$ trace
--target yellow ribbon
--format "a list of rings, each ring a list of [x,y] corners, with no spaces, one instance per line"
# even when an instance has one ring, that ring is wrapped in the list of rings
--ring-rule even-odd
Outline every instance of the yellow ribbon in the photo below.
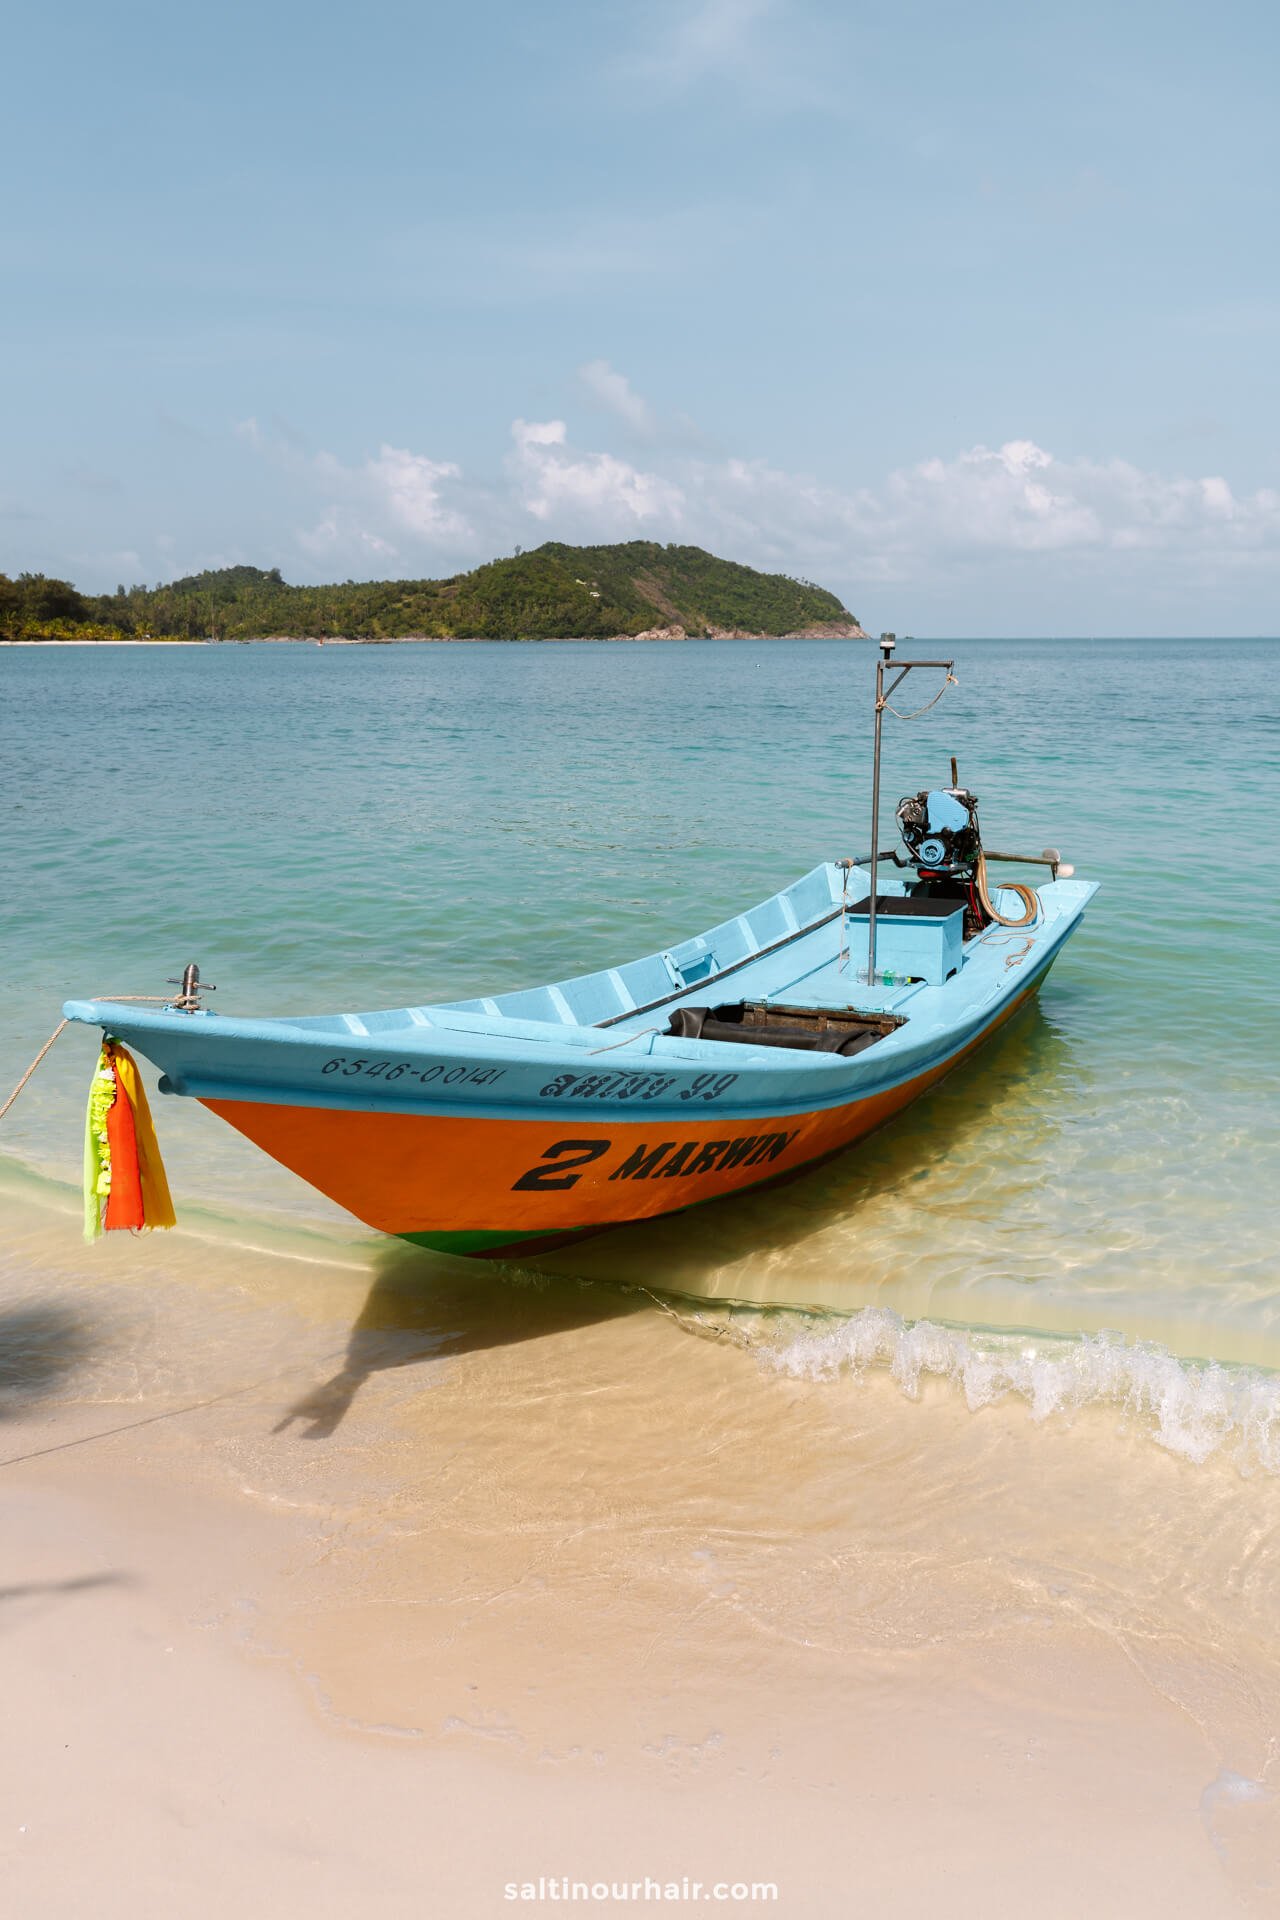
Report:
[[[144,1086],[135,1061],[126,1049],[117,1040],[114,1044],[115,1065],[121,1088],[133,1107],[145,1225],[149,1228],[172,1228],[176,1223],[176,1217]]]

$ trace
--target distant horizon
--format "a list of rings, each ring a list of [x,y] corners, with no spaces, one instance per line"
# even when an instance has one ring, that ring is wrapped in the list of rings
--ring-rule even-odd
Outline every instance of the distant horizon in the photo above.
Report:
[[[765,644],[784,646],[862,646],[867,643],[855,640],[800,639],[784,635],[718,639],[706,638],[636,640],[626,636],[616,638],[560,636],[492,638],[483,636],[436,639],[425,637],[390,639],[327,637],[322,642],[301,634],[240,639],[174,638],[86,640],[0,640],[0,653],[19,650],[44,653],[79,652],[94,648],[173,650],[199,648],[290,647],[381,648],[391,650],[408,647],[615,647],[742,647]],[[1110,636],[990,635],[973,637],[976,643],[1013,648],[1024,646],[1150,646],[1187,644],[1191,636]],[[1208,645],[1280,645],[1280,636],[1207,636]],[[932,637],[941,645],[960,644],[938,636]]]

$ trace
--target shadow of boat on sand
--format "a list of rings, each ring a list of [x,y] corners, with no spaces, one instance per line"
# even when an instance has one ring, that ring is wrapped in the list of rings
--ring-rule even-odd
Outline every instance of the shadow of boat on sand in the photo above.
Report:
[[[351,1329],[342,1368],[291,1406],[273,1429],[276,1434],[301,1424],[303,1438],[323,1439],[335,1432],[364,1383],[375,1373],[554,1336],[645,1309],[645,1298],[562,1276],[537,1276],[519,1284],[517,1275],[498,1275],[476,1263],[447,1259],[402,1243],[392,1243],[377,1253],[378,1275]]]

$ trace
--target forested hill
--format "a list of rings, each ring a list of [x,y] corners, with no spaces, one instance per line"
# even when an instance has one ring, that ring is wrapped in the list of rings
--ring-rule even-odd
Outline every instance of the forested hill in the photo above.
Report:
[[[821,634],[857,636],[862,630],[834,595],[809,583],[724,561],[699,548],[637,542],[577,548],[554,542],[443,580],[349,582],[331,586],[290,586],[278,571],[239,566],[184,578],[164,586],[119,588],[114,595],[87,597],[65,582],[30,574],[0,578],[0,639],[337,637],[357,639],[610,637],[662,632],[672,636]]]

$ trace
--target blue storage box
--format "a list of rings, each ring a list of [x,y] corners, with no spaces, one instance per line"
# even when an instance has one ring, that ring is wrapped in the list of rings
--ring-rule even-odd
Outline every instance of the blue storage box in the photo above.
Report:
[[[962,961],[964,902],[923,896],[893,896],[876,896],[876,974],[891,972],[897,977],[920,979],[931,985],[940,985],[958,971]],[[847,940],[854,965],[865,969],[870,902],[869,896],[854,904],[847,914]]]

